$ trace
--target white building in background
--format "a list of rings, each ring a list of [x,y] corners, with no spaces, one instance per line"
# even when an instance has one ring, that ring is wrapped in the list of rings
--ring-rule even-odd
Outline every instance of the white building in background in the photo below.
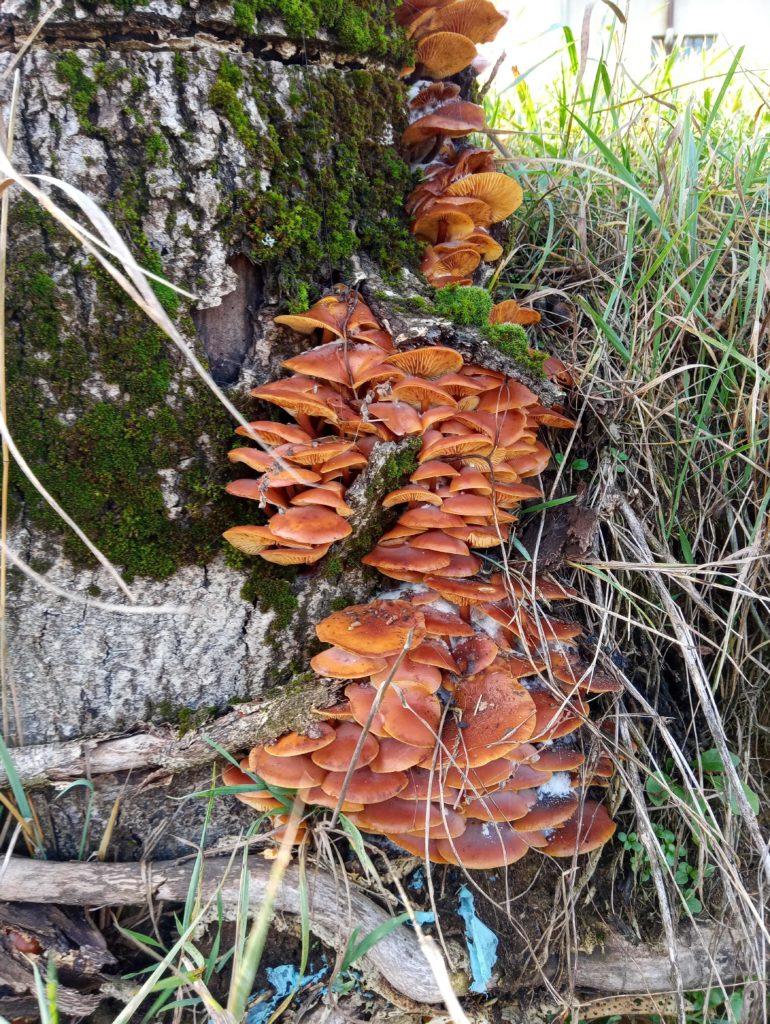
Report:
[[[715,54],[744,47],[743,65],[758,71],[770,68],[770,0],[613,0],[613,5],[625,14],[626,22],[622,60],[631,74],[638,77],[650,68],[654,54],[675,43],[692,54],[709,51]],[[617,57],[617,48],[609,54],[609,37],[614,24],[616,34],[624,30],[608,4],[599,0],[508,0],[509,22],[494,44],[488,48],[488,56],[493,59],[505,48],[507,58],[498,78],[498,86],[506,84],[514,76],[513,67],[526,74],[532,89],[553,78],[565,47],[563,26],[570,26],[580,50],[586,10],[590,8],[589,57],[596,58],[603,50],[608,57]]]

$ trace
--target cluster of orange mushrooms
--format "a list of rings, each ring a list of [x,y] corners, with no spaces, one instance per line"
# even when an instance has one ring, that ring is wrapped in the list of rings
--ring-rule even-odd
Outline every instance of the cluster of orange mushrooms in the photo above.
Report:
[[[536,436],[539,426],[570,427],[571,420],[542,406],[531,391],[505,374],[466,362],[455,350],[435,345],[400,351],[357,293],[338,289],[301,315],[278,317],[276,321],[321,342],[285,363],[293,376],[257,388],[252,394],[291,415],[293,425],[257,419],[246,432],[270,450],[236,448],[232,460],[258,470],[262,476],[231,482],[229,492],[252,499],[271,513],[267,525],[234,527],[224,535],[238,549],[281,564],[313,564],[351,531],[346,491],[379,441],[420,438],[416,470],[381,503],[404,511],[363,562],[399,582],[396,593],[334,613],[317,625],[318,638],[331,646],[310,660],[312,669],[332,687],[344,687],[344,700],[319,711],[312,727],[253,749],[246,760],[224,773],[227,785],[253,785],[252,774],[270,785],[296,790],[307,804],[340,809],[363,830],[384,835],[403,849],[437,862],[481,869],[511,864],[532,848],[554,856],[571,856],[603,845],[615,829],[605,809],[580,791],[605,784],[613,769],[605,755],[588,764],[579,742],[591,695],[618,690],[616,681],[584,664],[574,644],[581,627],[545,613],[541,607],[570,597],[568,588],[548,580],[521,580],[495,568],[521,502],[542,493],[524,480],[543,471],[551,455]],[[246,804],[277,815],[283,807],[269,790],[237,793]],[[486,549],[495,551],[491,566],[478,554]]]
[[[472,65],[477,55],[476,44],[492,41],[507,19],[487,0],[408,0],[398,9],[397,17],[416,44],[416,66],[406,70],[417,79],[410,92],[409,107],[410,123],[401,140],[411,163],[422,172],[422,180],[407,201],[407,211],[413,219],[411,229],[418,240],[428,243],[423,255],[421,269],[433,287],[471,283],[471,276],[482,261],[493,262],[499,258],[503,250],[487,229],[508,217],[522,202],[522,189],[512,178],[497,171],[492,151],[480,148],[456,148],[455,141],[485,129],[484,108],[461,98],[461,86],[444,80]]]

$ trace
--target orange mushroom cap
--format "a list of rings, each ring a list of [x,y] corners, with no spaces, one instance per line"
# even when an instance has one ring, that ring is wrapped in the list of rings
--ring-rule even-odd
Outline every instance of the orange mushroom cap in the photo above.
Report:
[[[300,754],[309,754],[329,745],[334,742],[336,735],[335,728],[323,722],[315,722],[308,726],[306,733],[289,732],[273,742],[264,746],[265,753],[275,757],[293,757]]]
[[[591,800],[586,800],[569,821],[552,833],[546,833],[547,843],[543,851],[553,857],[568,857],[592,851],[605,844],[616,831],[616,824],[611,820],[605,807]]]
[[[332,647],[314,656],[310,661],[310,666],[318,675],[340,679],[352,679],[363,678],[386,667],[388,662],[383,658],[369,657],[347,651],[337,647]]]
[[[398,795],[407,785],[407,775],[402,772],[391,772],[387,774],[375,773],[368,767],[361,767],[352,773],[345,794],[345,799],[365,806],[386,801]],[[342,794],[347,772],[327,772],[322,783],[322,788],[329,796],[338,798]]]
[[[311,760],[320,767],[333,772],[346,772],[352,763],[355,749],[363,734],[363,728],[354,722],[341,722],[332,730],[335,734],[332,742],[311,753]],[[379,743],[373,735],[366,735],[355,763],[357,768],[363,767],[374,761],[379,751]]]
[[[317,625],[316,632],[321,641],[330,643],[356,654],[381,657],[399,654],[406,647],[410,634],[412,647],[420,642],[425,634],[425,618],[421,611],[406,602],[398,600],[376,600],[364,605],[355,605],[333,613]]]
[[[352,533],[352,527],[343,518],[330,508],[317,505],[295,507],[270,519],[270,529],[276,536],[301,543],[316,544],[329,544],[348,536]]]
[[[468,870],[483,870],[506,866],[514,863],[526,854],[529,848],[525,840],[507,823],[481,822],[469,820],[462,836],[454,839],[441,839],[437,841],[437,850],[447,863],[458,865]]]
[[[417,48],[417,65],[420,75],[435,80],[449,78],[466,68],[476,56],[476,47],[472,41],[465,36],[454,32],[437,32],[422,39]]]

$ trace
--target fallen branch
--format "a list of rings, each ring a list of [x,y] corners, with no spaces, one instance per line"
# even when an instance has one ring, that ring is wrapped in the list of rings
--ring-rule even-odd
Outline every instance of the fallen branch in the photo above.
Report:
[[[156,901],[185,902],[192,874],[192,863],[165,862],[116,864],[32,862],[23,858],[11,858],[0,882],[0,899],[21,902],[66,904],[84,907],[142,905],[150,893]],[[632,945],[618,936],[609,936],[601,951],[579,956],[574,965],[575,988],[611,994],[670,992],[674,986],[669,953],[662,948]],[[310,928],[326,944],[336,949],[358,927],[362,936],[382,924],[388,916],[367,897],[350,885],[349,890],[320,868],[310,875]],[[745,969],[736,938],[728,931],[700,925],[689,927],[677,936],[675,955],[685,990],[708,988],[717,976],[721,985],[742,979]],[[418,1003],[437,1003],[442,1001],[438,986],[413,932],[404,926],[382,939],[363,958],[366,967],[398,993]],[[240,896],[240,876],[227,857],[205,860],[201,895],[208,900],[218,891],[224,908],[236,911]],[[299,873],[296,866],[288,868],[276,901],[276,911],[294,914],[300,913]],[[257,857],[249,859],[251,906],[258,906],[264,897],[270,865]],[[547,975],[556,977],[559,965],[555,961],[548,964]]]
[[[245,750],[257,743],[271,739],[280,732],[301,727],[310,720],[312,708],[329,704],[330,684],[317,680],[304,684],[301,693],[293,693],[290,701],[283,695],[270,699],[239,705],[221,717],[179,738],[170,727],[156,727],[126,736],[85,738],[63,742],[13,748],[10,752],[17,775],[25,788],[38,787],[83,777],[133,770],[159,769],[165,772],[176,772],[197,767],[211,762],[219,756],[211,741],[230,752]],[[5,769],[0,765],[0,788],[9,784]]]
[[[193,868],[193,863],[164,862],[107,864],[75,862],[55,863],[11,858],[0,882],[0,901],[64,904],[88,907],[142,905],[150,894],[155,900],[182,903],[187,899]],[[363,937],[389,919],[386,913],[352,887],[347,888],[326,871],[309,872],[310,928],[325,944],[334,949],[343,948],[355,927]],[[383,978],[393,989],[417,1003],[441,1003],[441,994],[412,930],[404,925],[376,944],[363,959],[367,968]],[[213,899],[217,893],[224,907],[236,912],[241,898],[240,868],[233,867],[229,858],[218,857],[204,861],[201,895],[204,900]],[[300,880],[297,865],[290,865],[275,900],[276,912],[300,914]],[[249,903],[258,908],[265,896],[271,864],[254,856],[249,861]]]

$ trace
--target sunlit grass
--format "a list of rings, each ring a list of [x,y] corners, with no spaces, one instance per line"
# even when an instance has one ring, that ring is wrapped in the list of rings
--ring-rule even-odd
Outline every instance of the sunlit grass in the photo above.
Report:
[[[581,63],[578,45],[568,32],[548,90],[534,98],[524,76],[487,100],[491,132],[508,168],[524,184],[527,196],[512,230],[504,267],[489,281],[496,299],[566,300],[575,315],[559,327],[547,315],[532,339],[572,366],[583,433],[564,462],[548,501],[582,491],[603,520],[593,564],[573,567],[598,647],[625,667],[629,692],[619,711],[619,737],[635,745],[635,757],[618,765],[633,802],[623,824],[640,828],[653,864],[649,896],[663,916],[689,913],[651,827],[666,825],[695,853],[701,895],[708,866],[716,864],[721,882],[718,919],[743,932],[748,944],[768,931],[755,869],[767,877],[770,863],[759,827],[766,809],[759,758],[767,750],[768,606],[768,338],[770,119],[765,78],[744,66],[741,51],[685,59],[677,52],[662,57],[639,82],[623,70],[620,25],[603,59]],[[729,801],[700,767],[699,752],[716,746],[735,755],[723,774]],[[661,773],[668,798],[653,806],[645,787],[653,773]],[[760,792],[760,823],[747,803],[746,789]]]

